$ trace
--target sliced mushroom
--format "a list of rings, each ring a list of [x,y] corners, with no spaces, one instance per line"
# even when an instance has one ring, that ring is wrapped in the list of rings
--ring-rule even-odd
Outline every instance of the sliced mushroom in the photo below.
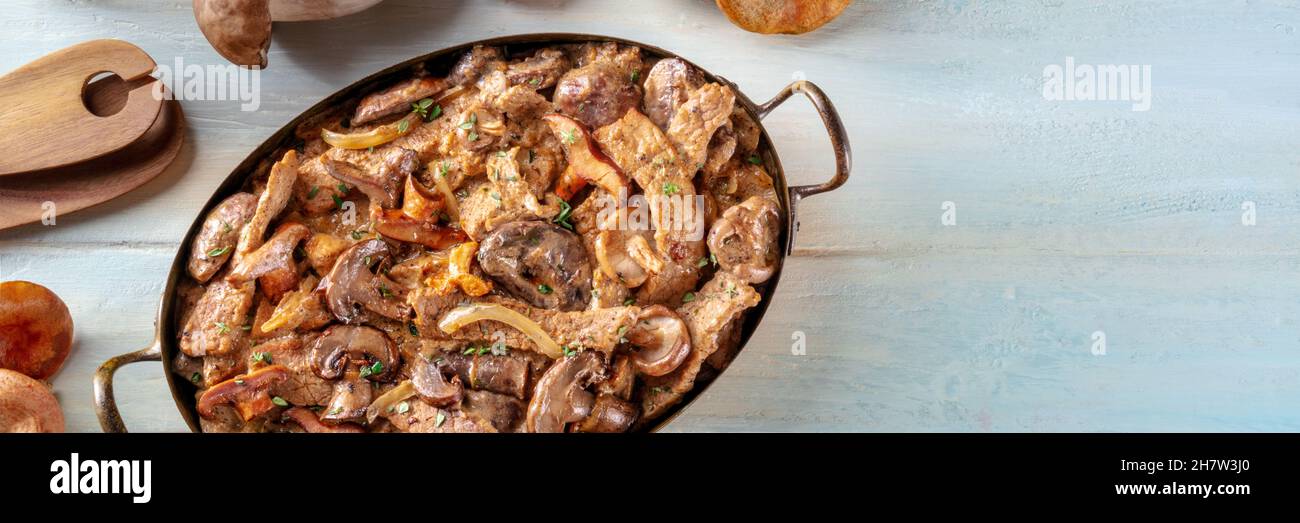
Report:
[[[417,220],[436,220],[440,212],[445,207],[444,198],[442,194],[424,186],[416,176],[408,176],[405,185],[401,212],[412,219]]]
[[[690,93],[704,84],[705,80],[703,74],[679,58],[671,58],[658,61],[648,72],[645,84],[644,112],[661,129],[666,130],[669,123],[679,107],[685,103]]]
[[[244,375],[238,376],[217,384],[204,391],[197,403],[197,410],[204,418],[214,418],[217,414],[215,410],[218,405],[230,404],[245,422],[276,408],[268,391],[272,386],[288,379],[290,371],[282,365],[270,365]]]
[[[328,425],[321,422],[316,413],[309,409],[301,407],[294,407],[287,410],[284,414],[284,418],[297,424],[307,433],[361,433],[365,432],[364,428],[359,425],[351,423],[343,423],[335,425]]]
[[[575,119],[561,114],[551,114],[543,117],[562,146],[568,161],[568,166],[556,188],[557,195],[567,201],[588,181],[602,188],[614,197],[628,194],[629,179],[610,158],[601,151],[587,129]]]
[[[410,314],[410,307],[405,303],[401,288],[386,276],[371,272],[371,267],[377,264],[382,265],[390,261],[391,253],[388,244],[381,240],[373,239],[357,243],[341,254],[330,271],[318,286],[318,291],[323,289],[326,299],[326,303],[332,313],[343,323],[359,323],[364,319],[363,311],[367,310],[390,319],[404,319]]]
[[[334,383],[334,392],[320,419],[325,422],[337,424],[342,423],[360,422],[366,419],[366,412],[371,403],[373,395],[373,388],[369,382],[359,376],[356,370],[352,369],[348,371],[344,378]]]
[[[511,293],[536,307],[569,311],[582,310],[590,298],[591,272],[585,248],[576,234],[553,224],[537,221],[522,221],[505,224],[486,236],[478,249],[478,259],[483,271]]]
[[[364,369],[362,373],[371,380],[388,381],[395,375],[399,357],[398,349],[394,343],[383,331],[367,326],[345,325],[337,325],[329,328],[312,342],[310,349],[312,370],[320,377],[326,379],[337,379],[344,375],[350,364],[358,364]]]
[[[187,267],[189,274],[200,283],[205,283],[217,273],[234,252],[239,240],[240,231],[253,215],[256,207],[258,197],[249,193],[238,193],[220,202],[206,217],[203,226],[194,240]]]
[[[376,173],[367,173],[361,168],[351,163],[334,159],[323,159],[328,173],[336,179],[354,185],[375,202],[384,208],[389,209],[397,207],[402,195],[407,176],[419,170],[419,158],[417,152],[403,148],[386,148],[382,154],[382,161]]]
[[[509,395],[522,399],[526,397],[531,365],[525,358],[508,355],[496,355],[492,354],[474,355],[452,352],[440,356],[443,364],[447,366],[471,388]]]
[[[351,121],[353,126],[369,123],[387,117],[412,111],[412,104],[418,103],[421,99],[429,98],[442,91],[447,87],[447,82],[441,78],[426,76],[419,76],[381,91],[367,95],[359,103]]]
[[[654,234],[649,231],[630,230],[618,227],[618,214],[611,214],[596,234],[592,247],[599,269],[608,277],[623,284],[626,288],[634,288],[643,284],[650,276],[663,270],[664,263],[650,243]]]
[[[662,376],[675,370],[689,355],[691,348],[690,334],[685,322],[677,313],[662,305],[654,305],[642,310],[635,325],[625,333],[625,337],[629,343],[638,349],[633,355],[633,361],[639,372],[649,376]]]
[[[778,239],[781,223],[779,209],[775,201],[754,195],[741,203],[726,210],[713,225],[708,237],[708,246],[723,270],[730,271],[751,284],[762,283],[771,277],[775,270],[778,257]]]
[[[433,220],[416,220],[397,209],[382,209],[376,214],[374,222],[374,230],[383,236],[404,242],[418,244],[437,250],[445,249],[465,241],[469,238],[462,230],[440,225]]]
[[[583,420],[569,428],[574,432],[601,433],[622,433],[630,429],[637,419],[639,414],[637,407],[628,402],[607,394],[598,394],[590,414]]]
[[[423,400],[431,405],[439,407],[446,407],[459,403],[464,393],[464,388],[459,377],[454,375],[450,381],[445,378],[438,366],[422,358],[414,358],[411,379],[418,396]]]
[[[194,15],[203,34],[220,55],[237,65],[265,68],[267,64],[267,53],[271,38],[272,21],[269,0],[193,0]]]
[[[543,433],[564,432],[568,424],[581,421],[590,415],[595,401],[595,395],[585,389],[605,379],[604,363],[601,356],[593,351],[583,351],[575,355],[558,360],[538,380],[528,407],[525,425],[526,432]]]
[[[641,99],[640,87],[631,81],[631,71],[624,71],[609,61],[599,60],[567,72],[556,85],[553,101],[559,111],[575,118],[593,130],[618,120],[629,110],[639,106]]]

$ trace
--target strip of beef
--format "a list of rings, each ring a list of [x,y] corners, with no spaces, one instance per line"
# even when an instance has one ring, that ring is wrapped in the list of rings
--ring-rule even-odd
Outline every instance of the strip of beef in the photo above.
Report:
[[[232,284],[221,277],[211,283],[195,306],[180,335],[180,348],[187,356],[196,357],[225,354],[234,350],[243,332],[241,328],[245,323],[252,304],[255,287],[255,283]]]
[[[363,98],[359,103],[352,119],[354,125],[369,123],[387,117],[412,111],[412,105],[422,99],[431,97],[445,89],[448,84],[445,79],[427,76],[420,76],[395,85],[385,90],[370,94]]]
[[[504,56],[500,48],[483,46],[479,45],[474,47],[468,52],[454,65],[448,78],[448,82],[452,85],[465,85],[475,82],[481,77],[489,72],[496,70],[504,70],[506,66]]]
[[[218,204],[207,216],[201,229],[193,243],[187,267],[189,274],[200,283],[206,283],[217,273],[234,252],[238,242],[240,231],[253,215],[257,204],[257,196],[247,193],[237,193]]]
[[[692,301],[681,306],[677,311],[686,323],[691,336],[692,344],[691,352],[677,370],[662,377],[644,377],[647,388],[642,400],[643,419],[654,419],[681,400],[682,396],[693,388],[697,376],[705,360],[723,345],[733,323],[743,321],[743,312],[759,303],[761,296],[747,282],[728,272],[719,272],[697,293]]]
[[[319,377],[313,372],[310,361],[310,352],[304,343],[304,339],[293,335],[269,341],[251,348],[253,358],[268,364],[282,365],[291,371],[288,379],[273,386],[271,392],[274,396],[278,396],[293,405],[302,406],[326,405],[333,393],[333,384]]]
[[[290,150],[284,154],[281,160],[275,163],[271,169],[265,188],[259,197],[256,210],[241,232],[240,239],[235,257],[235,263],[262,245],[267,230],[272,220],[282,212],[292,196],[294,185],[298,175],[299,163],[296,151]]]
[[[729,87],[711,83],[691,92],[686,102],[679,107],[669,124],[667,134],[682,156],[681,161],[695,169],[703,167],[711,140],[716,131],[725,124],[729,124],[735,105],[735,96]]]
[[[486,391],[470,390],[465,393],[461,409],[467,417],[487,421],[497,432],[518,432],[524,420],[527,404],[522,400],[509,396]]]
[[[489,421],[477,416],[470,415],[458,409],[449,410],[431,406],[417,399],[407,400],[408,408],[403,412],[396,412],[384,414],[397,431],[415,433],[488,433],[497,431]]]
[[[506,74],[511,85],[525,85],[535,90],[545,89],[554,86],[562,74],[571,68],[571,63],[568,57],[561,50],[554,48],[544,48],[537,51],[526,59],[514,62],[507,66]]]
[[[373,153],[362,150],[350,150],[335,148],[325,155],[324,165],[328,173],[337,180],[354,185],[369,197],[371,201],[386,209],[394,208],[400,203],[406,178],[421,168],[418,154],[412,150],[399,147],[386,147]]]
[[[339,181],[329,174],[324,162],[327,158],[323,154],[314,157],[302,163],[299,170],[299,175],[293,190],[295,201],[300,209],[310,215],[319,215],[338,209],[338,203],[351,192],[352,186],[344,182]]]

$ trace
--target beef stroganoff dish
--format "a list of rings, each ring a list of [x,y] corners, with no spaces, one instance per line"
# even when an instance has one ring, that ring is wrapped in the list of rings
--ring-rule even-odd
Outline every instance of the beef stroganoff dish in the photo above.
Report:
[[[179,353],[170,369],[196,385],[201,428],[207,432],[617,432],[648,429],[697,385],[724,369],[739,348],[742,326],[780,262],[781,202],[759,152],[761,130],[727,85],[709,82],[701,72],[677,58],[655,59],[633,46],[605,42],[556,45],[513,54],[499,47],[474,46],[445,71],[417,70],[406,78],[310,118],[296,129],[296,141],[263,162],[243,188],[211,209],[194,239],[179,294]]]

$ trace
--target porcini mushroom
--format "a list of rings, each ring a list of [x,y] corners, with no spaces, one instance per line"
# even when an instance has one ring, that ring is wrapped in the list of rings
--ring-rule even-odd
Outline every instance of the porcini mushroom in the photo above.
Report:
[[[656,304],[642,310],[635,325],[626,332],[625,336],[629,343],[638,349],[633,355],[633,362],[640,373],[650,376],[662,376],[675,370],[689,355],[691,348],[690,334],[685,322],[678,314],[665,306]]]
[[[356,369],[349,369],[344,378],[335,382],[333,394],[320,419],[325,422],[335,424],[357,422],[364,420],[374,392],[371,384],[361,377]]]
[[[215,407],[226,404],[230,404],[244,421],[248,421],[273,409],[275,406],[269,393],[271,387],[289,378],[290,371],[282,365],[270,365],[244,375],[237,376],[208,388],[200,397],[197,403],[197,412],[206,419],[216,417]]]
[[[536,383],[533,395],[528,405],[525,427],[527,432],[543,433],[564,432],[567,424],[581,421],[590,415],[595,401],[595,395],[585,389],[593,384],[605,380],[604,363],[600,355],[593,351],[582,351],[573,356],[560,359],[549,368]]]
[[[713,225],[708,236],[708,246],[723,270],[729,271],[752,284],[762,283],[771,277],[775,271],[778,254],[777,240],[780,230],[780,213],[776,201],[760,196],[752,196],[739,204],[727,209]]]
[[[586,418],[570,427],[571,432],[604,433],[619,433],[626,432],[635,422],[639,415],[639,409],[630,403],[608,394],[598,394],[590,413]]]
[[[438,366],[422,358],[415,358],[412,364],[412,376],[411,381],[418,396],[423,400],[433,406],[442,407],[453,405],[460,402],[464,392],[464,388],[459,377],[454,375],[450,381],[445,378]]]
[[[479,247],[477,255],[480,267],[494,280],[511,293],[536,307],[568,311],[582,310],[590,299],[591,283],[591,272],[585,248],[577,235],[554,224],[536,221],[520,221],[506,224],[498,228],[484,238]]]
[[[350,362],[362,366],[363,377],[378,381],[387,381],[396,374],[396,368],[399,358],[397,347],[385,333],[372,327],[353,325],[336,325],[327,329],[311,343],[310,348],[312,370],[323,379],[337,379],[344,375]]]
[[[258,278],[265,294],[278,300],[281,295],[297,287],[299,275],[293,256],[296,246],[313,234],[307,226],[296,222],[285,222],[279,226],[272,237],[255,250],[239,259],[227,278],[234,283],[239,284]]]
[[[569,200],[589,182],[597,185],[615,197],[628,192],[628,178],[614,162],[601,151],[587,129],[579,122],[571,117],[560,114],[550,114],[542,117],[560,142],[567,158],[568,166],[557,183],[555,192],[563,200]]]
[[[328,308],[342,323],[360,323],[363,319],[363,311],[367,310],[391,319],[403,319],[409,315],[410,308],[399,295],[400,287],[384,275],[371,272],[372,265],[387,263],[391,257],[390,247],[382,240],[373,239],[358,243],[341,254],[330,271],[318,286],[318,290],[323,290]]]
[[[354,185],[373,201],[386,209],[395,208],[401,199],[407,176],[419,169],[419,160],[417,152],[404,148],[391,148],[385,150],[377,172],[369,173],[351,163],[333,159],[324,159],[323,162],[329,175],[339,180]]]
[[[320,0],[305,2],[301,0],[193,0],[193,10],[200,29],[213,47],[224,57],[237,65],[265,67],[267,63],[267,52],[271,38],[272,21],[307,21],[334,18],[358,12],[378,3],[383,0]]]
[[[41,285],[24,281],[0,282],[0,367],[13,370],[38,380],[49,378],[60,369],[70,352],[73,338],[73,322],[67,306],[56,294]]]
[[[634,288],[643,284],[650,276],[663,270],[664,263],[650,243],[654,233],[647,230],[643,231],[621,228],[617,226],[618,214],[611,214],[601,226],[593,243],[593,251],[599,268],[605,275],[629,288]]]

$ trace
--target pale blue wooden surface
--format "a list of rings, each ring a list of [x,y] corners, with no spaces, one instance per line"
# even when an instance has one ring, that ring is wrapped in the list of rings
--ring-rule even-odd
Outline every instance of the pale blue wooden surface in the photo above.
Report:
[[[804,37],[764,37],[738,31],[704,0],[644,2],[552,1],[425,2],[390,0],[369,12],[332,22],[277,26],[259,112],[240,113],[236,102],[186,102],[190,134],[181,161],[158,181],[102,208],[60,218],[57,226],[0,231],[0,279],[24,278],[50,285],[68,301],[78,325],[76,353],[54,382],[73,431],[98,430],[90,404],[89,374],[103,359],[147,344],[162,280],[185,228],[224,175],[270,133],[323,96],[381,67],[451,44],[510,33],[556,31],[606,33],[671,48],[737,83],[753,98],[765,99],[799,74],[822,86],[835,100],[851,133],[856,163],[852,181],[837,192],[805,201],[798,256],[790,258],[768,317],[736,364],[669,430],[947,431],[1300,431],[1300,5],[1293,1],[1077,2],[1068,0],[1007,2],[858,2],[829,27]],[[6,71],[49,51],[95,37],[119,37],[139,44],[160,62],[221,63],[197,31],[185,0],[164,2],[19,0],[0,8],[0,70]],[[1124,102],[1052,102],[1041,96],[1041,74],[1069,56],[1081,63],[1151,65],[1152,110],[1134,113]],[[793,183],[820,182],[832,166],[819,121],[805,103],[793,100],[766,121]],[[138,431],[182,430],[157,364],[140,364],[120,372],[118,390],[127,423]],[[806,333],[807,356],[791,355],[793,332]],[[940,225],[945,200],[957,205],[956,226]],[[1106,333],[1107,355],[1091,355],[1093,332]],[[1257,225],[1241,225],[1244,201],[1257,205]]]

